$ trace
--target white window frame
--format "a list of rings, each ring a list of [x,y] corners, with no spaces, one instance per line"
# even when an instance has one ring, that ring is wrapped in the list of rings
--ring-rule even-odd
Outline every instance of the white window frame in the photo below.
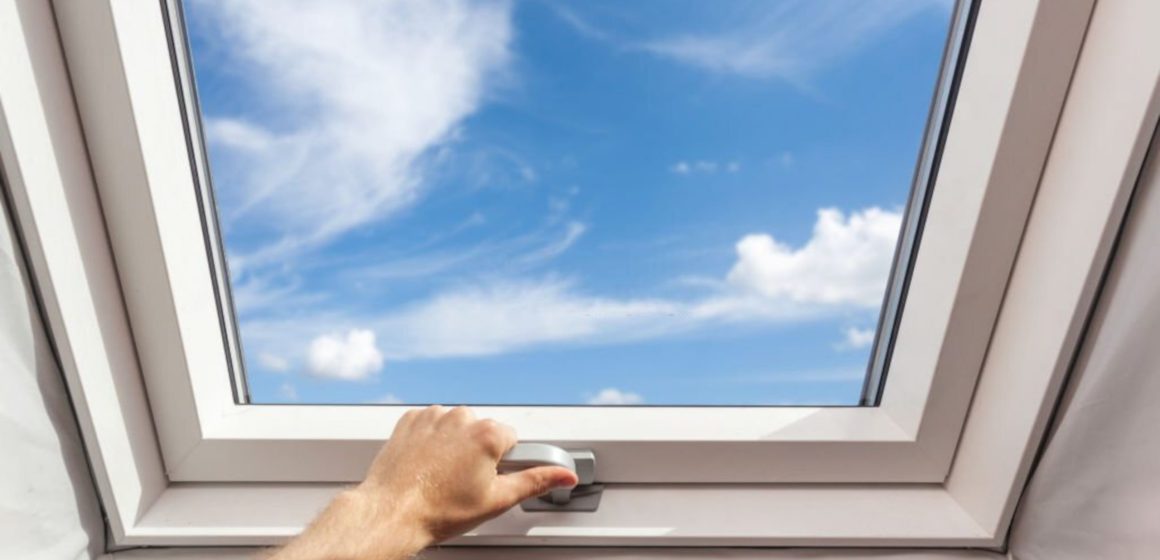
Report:
[[[1156,123],[1160,39],[1150,27],[1160,7],[1142,0],[1012,0],[982,0],[913,271],[881,403],[878,407],[680,408],[481,407],[480,412],[515,426],[522,438],[596,449],[601,480],[609,483],[598,512],[580,515],[513,511],[458,540],[458,544],[874,546],[999,546],[1064,373],[1070,364]],[[0,1],[0,159],[58,355],[64,367],[116,545],[266,545],[296,533],[344,481],[356,480],[405,407],[238,405],[228,375],[234,336],[218,313],[220,273],[200,214],[205,155],[185,138],[200,138],[196,119],[183,120],[182,103],[191,104],[184,53],[171,53],[166,29],[175,26],[173,5],[120,0],[56,1],[53,7]]]
[[[956,104],[974,113],[951,126],[907,296],[910,312],[903,314],[883,398],[878,407],[650,408],[480,407],[479,413],[512,425],[523,438],[596,451],[601,481],[634,483],[845,482],[938,482],[945,478],[995,317],[1082,36],[1084,10],[1024,4],[983,15],[974,33],[984,35],[983,46],[971,55]],[[183,40],[171,41],[165,31],[180,29],[175,2],[118,3],[106,1],[57,5],[57,18],[129,316],[170,479],[180,481],[355,481],[406,406],[257,406],[238,404],[230,378],[230,321],[222,319],[215,301],[228,308],[214,251],[219,243],[205,243],[206,232],[215,233],[212,208],[204,212],[204,158],[197,118],[182,118],[193,103]],[[1032,79],[1049,85],[1046,97],[1028,95]],[[1010,55],[1040,48],[1036,65],[1023,65],[1024,56]]]

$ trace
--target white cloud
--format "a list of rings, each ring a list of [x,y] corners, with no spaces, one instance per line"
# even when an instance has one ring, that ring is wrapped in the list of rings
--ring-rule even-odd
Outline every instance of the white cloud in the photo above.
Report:
[[[424,159],[436,148],[451,141],[462,121],[476,110],[492,84],[501,79],[510,55],[512,5],[509,1],[411,0],[337,2],[241,0],[214,2],[202,0],[195,5],[198,15],[209,17],[228,58],[225,63],[243,79],[246,88],[280,116],[263,126],[235,115],[212,115],[206,130],[212,143],[226,149],[222,163],[233,181],[219,181],[219,191],[231,213],[225,219],[260,229],[266,236],[283,237],[283,252],[320,242],[394,211],[416,199],[424,181]]]
[[[541,282],[498,283],[466,288],[438,295],[434,298],[380,319],[376,328],[383,336],[382,345],[387,357],[398,359],[485,355],[517,350],[534,345],[568,341],[645,336],[651,331],[663,326],[662,318],[678,315],[681,305],[661,300],[615,300],[577,294],[567,282],[550,280]]]
[[[869,328],[864,329],[853,327],[844,330],[844,338],[836,347],[841,350],[854,349],[861,349],[869,347],[874,341],[876,333],[875,329]]]
[[[725,31],[710,30],[678,33],[643,43],[637,47],[675,61],[713,72],[751,78],[778,78],[801,84],[819,68],[854,51],[869,40],[926,9],[932,8],[945,9],[945,0],[881,0],[873,2],[826,2],[815,0],[800,0],[780,3],[771,8],[762,2],[752,5],[753,12],[742,10],[734,13],[734,21],[724,22]]]
[[[296,388],[293,384],[286,382],[279,386],[277,393],[277,396],[284,401],[291,402],[295,402],[299,400],[299,396]]]
[[[579,34],[590,39],[601,41],[611,41],[614,39],[610,35],[603,30],[590,23],[575,12],[567,8],[564,4],[558,3],[551,4],[557,16]]]
[[[582,237],[586,233],[587,228],[586,224],[576,221],[572,221],[566,225],[562,236],[557,240],[546,245],[533,250],[523,255],[519,260],[521,263],[528,264],[552,259],[564,253]]]
[[[308,356],[308,369],[311,374],[320,377],[348,380],[357,380],[365,378],[379,371],[383,365],[383,355],[377,347],[375,332],[363,329],[350,329],[345,336],[338,333],[318,336],[310,344]]]
[[[275,143],[275,137],[268,132],[256,126],[240,120],[222,117],[224,118],[210,118],[205,121],[206,134],[215,141],[226,147],[251,152],[261,152],[270,148]]]
[[[680,175],[703,174],[714,174],[720,171],[731,173],[735,173],[739,171],[741,166],[739,162],[733,161],[720,162],[711,160],[704,160],[686,161],[682,160],[672,164],[669,168],[670,172]]]
[[[374,324],[381,335],[385,354],[393,360],[498,354],[546,344],[577,343],[593,344],[614,343],[660,337],[726,322],[787,322],[852,310],[867,310],[879,307],[884,292],[901,217],[899,213],[871,208],[847,216],[832,208],[819,211],[812,237],[799,248],[788,247],[765,234],[748,235],[737,244],[737,261],[714,293],[692,300],[648,298],[622,299],[593,296],[579,292],[572,283],[558,280],[493,283],[456,289],[379,319]]]
[[[638,394],[621,390],[616,388],[606,388],[587,400],[587,404],[592,405],[632,405],[643,403],[643,398]]]
[[[388,393],[367,402],[370,404],[380,404],[391,405],[404,404],[404,401],[400,398],[392,393]]]
[[[435,249],[441,240],[421,244],[403,252],[405,256],[384,258],[382,249],[377,247],[372,251],[356,256],[357,263],[346,267],[338,273],[344,280],[357,285],[360,281],[372,281],[376,283],[386,280],[425,278],[429,280],[449,272],[488,270],[495,274],[511,275],[515,273],[538,268],[563,254],[580,241],[589,228],[585,223],[574,220],[556,224],[556,216],[549,215],[544,226],[533,232],[475,243],[464,249]],[[255,294],[251,299],[262,300],[262,294]],[[445,238],[455,234],[453,229],[452,233],[439,236]]]
[[[829,369],[774,371],[725,376],[720,376],[713,379],[713,383],[722,383],[750,385],[841,384],[863,380],[865,376],[865,369],[850,369],[836,368]]]
[[[280,356],[267,352],[263,352],[258,354],[258,362],[263,368],[269,371],[282,373],[288,371],[290,368],[290,364],[288,360]]]
[[[881,303],[901,216],[896,212],[870,208],[847,215],[832,209],[821,210],[811,238],[795,248],[764,234],[748,235],[738,243],[736,261],[726,276],[697,285],[703,294],[688,298],[613,298],[586,293],[574,282],[557,278],[510,280],[485,280],[443,291],[403,308],[382,312],[355,311],[348,315],[330,306],[309,319],[296,315],[276,320],[246,321],[247,344],[256,351],[289,346],[304,347],[321,332],[343,331],[354,324],[377,334],[370,347],[381,350],[380,360],[411,360],[503,354],[548,345],[601,345],[664,337],[730,324],[783,323],[812,320],[822,317],[872,312]],[[340,339],[328,334],[325,345],[336,346]],[[331,374],[341,378],[361,378],[364,374]]]
[[[290,307],[302,307],[326,299],[322,295],[303,293],[301,289],[301,282],[294,278],[282,278],[253,274],[240,274],[233,267],[231,262],[231,296],[234,308],[237,314],[242,317],[262,312]]]
[[[767,234],[748,234],[736,244],[738,260],[728,274],[729,282],[770,299],[782,299],[800,303],[876,307],[881,303],[901,222],[901,213],[871,208],[845,216],[839,209],[820,209],[812,237],[804,246],[797,249],[784,244]]]

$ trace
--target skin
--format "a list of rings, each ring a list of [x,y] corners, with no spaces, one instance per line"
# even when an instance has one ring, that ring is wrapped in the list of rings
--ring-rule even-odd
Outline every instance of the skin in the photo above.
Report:
[[[391,560],[411,558],[426,547],[461,534],[501,514],[527,498],[544,494],[553,488],[575,486],[578,481],[574,473],[561,467],[538,467],[510,474],[498,474],[496,469],[502,455],[518,442],[513,429],[489,419],[478,420],[467,407],[445,408],[437,405],[408,412],[401,418],[387,444],[378,453],[362,483],[339,494],[303,533],[270,556],[268,560]]]

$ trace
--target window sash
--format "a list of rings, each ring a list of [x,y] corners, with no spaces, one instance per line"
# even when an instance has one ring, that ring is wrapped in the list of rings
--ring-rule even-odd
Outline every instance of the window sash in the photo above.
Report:
[[[1012,5],[990,2],[980,9],[955,109],[907,294],[907,310],[899,322],[886,390],[878,407],[712,408],[601,409],[510,407],[481,410],[512,425],[526,439],[596,450],[601,480],[616,482],[939,482],[946,476],[1050,142],[1084,27],[1072,8],[1042,1]],[[169,41],[166,31],[180,29],[174,4],[158,2],[134,7],[105,1],[59,5],[58,17],[99,193],[164,457],[172,481],[355,481],[406,407],[261,406],[239,404],[228,380],[231,346],[228,324],[208,302],[226,303],[211,244],[204,242],[216,229],[203,219],[204,160],[196,118],[183,118],[192,83],[181,41]]]
[[[1092,16],[1093,2],[983,2],[979,23],[996,16],[1005,34],[1032,18],[1046,32],[1070,36],[1073,42],[1044,44],[1031,36],[1021,72],[1032,72],[1042,90],[1022,92],[1045,103],[1059,50],[1084,51],[1067,89],[1067,105],[1053,137],[1050,157],[1020,243],[1016,263],[982,369],[946,480],[931,484],[611,485],[599,516],[580,521],[513,511],[458,544],[577,544],[835,546],[1001,546],[1015,504],[1083,330],[1160,111],[1160,39],[1149,23],[1160,17],[1160,5],[1144,0],[1101,1]],[[69,88],[100,68],[72,64],[84,26],[100,27],[125,16],[102,2],[45,4],[0,2],[0,93],[0,161],[36,285],[68,383],[115,545],[252,545],[279,541],[298,529],[336,489],[320,484],[174,482],[162,460],[165,435],[155,399],[165,392],[143,374],[151,364],[140,358],[141,328],[129,329],[132,293],[120,253],[115,264],[107,242],[116,218],[94,191],[110,174],[97,168],[98,153],[116,149],[93,142],[100,137],[87,126],[103,117],[81,110],[85,131],[70,108],[95,103],[92,90],[75,98]],[[69,75],[54,31],[57,23],[70,60]],[[240,422],[259,406],[230,410]],[[697,504],[695,517],[682,507]],[[1018,143],[1006,149],[1034,149]],[[692,518],[682,526],[676,515]]]

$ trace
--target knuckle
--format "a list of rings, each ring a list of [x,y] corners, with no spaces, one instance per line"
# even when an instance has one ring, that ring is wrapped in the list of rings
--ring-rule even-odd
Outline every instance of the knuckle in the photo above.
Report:
[[[494,437],[498,430],[498,423],[492,419],[485,419],[475,422],[475,430],[477,437],[484,438]]]
[[[395,428],[397,430],[403,429],[412,424],[416,417],[417,411],[413,410],[409,410],[403,414],[396,423]]]
[[[484,448],[497,454],[501,453],[506,450],[506,442],[501,424],[491,419],[485,419],[477,422],[475,430],[475,438]]]
[[[531,476],[531,485],[530,483],[531,491],[536,495],[545,493],[549,490],[550,482],[549,478],[544,473],[537,472]]]

